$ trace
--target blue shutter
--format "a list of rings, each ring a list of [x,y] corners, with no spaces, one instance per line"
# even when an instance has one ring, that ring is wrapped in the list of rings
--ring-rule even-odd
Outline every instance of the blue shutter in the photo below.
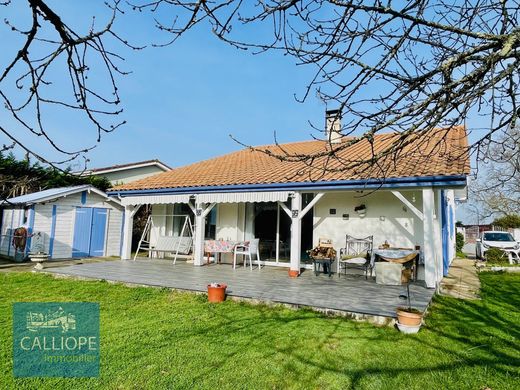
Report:
[[[105,240],[106,226],[108,213],[107,209],[101,208],[94,208],[92,218],[92,226],[90,242],[90,256],[103,256],[105,247]]]
[[[450,263],[449,254],[449,241],[450,241],[448,228],[448,204],[445,190],[441,190],[441,209],[442,243],[443,265],[443,275],[447,276]]]
[[[76,214],[74,230],[73,246],[72,251],[72,257],[85,257],[89,255],[90,247],[91,234],[92,214],[92,208],[78,207],[76,209]]]

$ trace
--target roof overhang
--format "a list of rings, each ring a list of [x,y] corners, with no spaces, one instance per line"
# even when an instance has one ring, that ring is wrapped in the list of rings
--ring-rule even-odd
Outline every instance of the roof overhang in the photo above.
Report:
[[[8,199],[1,202],[0,205],[4,207],[16,207],[31,206],[35,204],[39,204],[49,202],[85,191],[94,193],[104,198],[109,201],[121,206],[120,201],[116,198],[109,196],[104,192],[90,185],[86,185],[82,186],[71,187],[69,190],[65,189],[53,195],[37,197],[37,193],[33,193],[34,199],[26,201],[12,201]]]
[[[120,197],[150,195],[169,194],[190,194],[215,193],[226,193],[231,192],[235,193],[256,191],[260,192],[265,191],[322,191],[357,190],[398,189],[428,187],[458,189],[464,189],[467,185],[467,175],[453,175],[451,176],[433,176],[411,177],[379,179],[366,179],[360,180],[301,182],[258,184],[215,186],[185,187],[166,188],[156,189],[126,190],[113,190],[108,192],[108,196],[116,196]]]
[[[171,168],[162,163],[158,161],[153,161],[151,162],[141,163],[130,165],[121,166],[108,168],[92,169],[77,173],[82,176],[93,175],[100,175],[115,172],[123,171],[151,166],[155,166],[166,172],[167,171],[171,170]]]

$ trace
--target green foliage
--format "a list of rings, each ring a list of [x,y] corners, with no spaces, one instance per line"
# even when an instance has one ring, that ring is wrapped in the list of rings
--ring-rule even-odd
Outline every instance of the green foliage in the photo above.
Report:
[[[520,319],[520,274],[481,273],[481,300],[463,300],[440,296],[436,297],[425,320],[426,324],[417,335],[404,335],[389,327],[379,327],[342,318],[330,318],[314,312],[227,301],[221,304],[208,304],[204,295],[141,287],[130,288],[122,285],[103,282],[56,279],[48,275],[12,272],[0,274],[0,284],[4,288],[0,298],[0,317],[5,324],[12,324],[12,303],[21,299],[29,301],[99,301],[101,309],[101,374],[99,378],[12,378],[12,326],[0,326],[0,381],[2,389],[188,389],[423,389],[517,389],[520,375],[520,344],[518,334]]]
[[[506,215],[502,217],[495,219],[492,225],[504,228],[520,228],[520,215],[514,214],[509,214],[511,215]]]
[[[69,167],[64,172],[49,166],[45,167],[36,162],[31,164],[29,160],[17,160],[15,156],[11,153],[6,156],[0,153],[0,199],[4,199],[15,196],[22,195],[50,188],[89,184],[94,186],[103,191],[110,187],[110,182],[104,178],[93,176],[86,176],[82,177],[72,174]]]
[[[507,254],[502,250],[498,248],[489,248],[485,253],[486,261],[489,263],[495,263],[493,264],[502,263],[509,263]]]
[[[456,234],[456,252],[461,252],[465,242],[464,241],[464,236],[462,233],[458,232]]]

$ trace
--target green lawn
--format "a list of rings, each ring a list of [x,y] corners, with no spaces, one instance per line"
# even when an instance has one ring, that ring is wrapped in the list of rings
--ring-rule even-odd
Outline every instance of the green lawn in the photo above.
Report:
[[[216,306],[205,302],[205,296],[151,288],[133,288],[101,282],[77,281],[30,273],[2,273],[0,277],[0,388],[63,389],[107,389],[228,388],[239,389],[332,388],[397,389],[402,388],[425,389],[517,389],[520,378],[520,275],[482,273],[482,301],[462,301],[451,298],[437,298],[422,330],[418,335],[405,336],[390,328],[381,328],[340,318],[328,318],[310,311],[247,305],[230,301]],[[12,375],[11,303],[18,301],[99,301],[101,308],[101,378],[83,379],[42,378],[15,379]]]

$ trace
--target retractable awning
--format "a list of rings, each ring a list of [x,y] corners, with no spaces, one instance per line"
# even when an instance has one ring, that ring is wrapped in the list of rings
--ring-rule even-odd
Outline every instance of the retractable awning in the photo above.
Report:
[[[264,192],[239,192],[217,193],[210,193],[198,194],[196,195],[197,203],[223,203],[266,202],[277,202],[279,201],[286,202],[291,192],[287,191],[279,192],[270,192],[266,191]]]
[[[122,205],[126,206],[131,205],[158,204],[188,203],[190,199],[190,195],[186,194],[181,194],[179,195],[155,195],[135,196],[125,197],[121,199]]]

